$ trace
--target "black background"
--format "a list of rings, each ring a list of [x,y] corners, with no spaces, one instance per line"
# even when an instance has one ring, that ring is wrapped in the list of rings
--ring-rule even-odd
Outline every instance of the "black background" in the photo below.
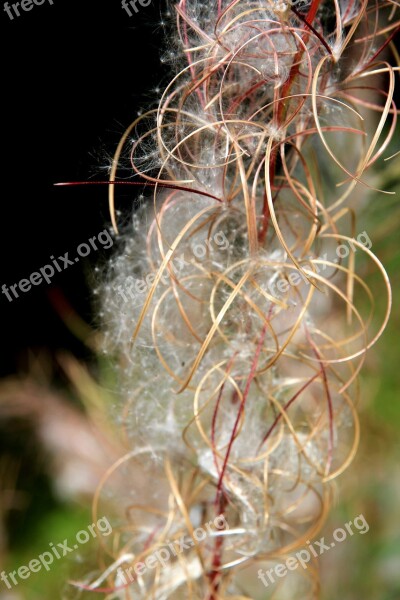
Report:
[[[68,251],[73,256],[77,246],[110,225],[106,186],[56,188],[55,182],[107,179],[106,168],[121,136],[139,110],[147,107],[157,97],[153,89],[167,82],[168,70],[161,65],[160,57],[165,45],[166,32],[160,24],[167,6],[156,1],[129,18],[118,0],[109,0],[102,3],[91,0],[55,0],[52,6],[47,1],[11,21],[1,6],[3,37],[3,123],[2,130],[3,162],[2,166],[1,257],[2,264],[0,284],[13,285],[49,262],[50,255],[59,256]],[[56,275],[51,286],[41,283],[10,303],[4,294],[0,294],[2,347],[4,351],[0,369],[2,375],[25,369],[29,349],[34,354],[45,348],[51,353],[65,347],[79,356],[85,356],[85,349],[68,330],[48,300],[50,288],[57,287],[74,307],[89,323],[93,322],[91,303],[90,273],[98,262],[104,261],[112,250],[93,252],[79,263]],[[137,191],[125,190],[118,195],[121,210],[128,210]]]

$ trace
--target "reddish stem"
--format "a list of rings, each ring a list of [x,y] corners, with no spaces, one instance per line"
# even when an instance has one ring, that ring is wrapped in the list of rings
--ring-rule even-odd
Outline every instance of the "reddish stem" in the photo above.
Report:
[[[305,51],[302,46],[295,55],[288,79],[283,86],[277,112],[276,125],[278,129],[281,125],[285,108],[285,100],[289,94],[293,82],[300,70],[301,58]],[[319,39],[328,50],[332,54],[328,44],[316,30],[312,25],[312,21],[314,20],[320,4],[322,0],[313,0],[309,10],[305,18],[292,6],[293,11]],[[263,243],[265,240],[270,214],[266,195],[265,193],[263,207],[263,222],[261,231],[259,233],[259,242]],[[270,181],[271,187],[273,187],[276,173],[276,169],[278,146],[276,146],[271,155],[269,170],[270,174]],[[309,33],[304,33],[302,40],[306,46],[309,38]]]
[[[283,408],[283,412],[286,412],[293,403],[312,382],[323,372],[320,370],[296,392],[292,398],[285,404]],[[283,415],[282,411],[277,416],[265,435],[258,448],[258,453],[262,446],[267,440]]]
[[[326,369],[320,354],[317,349],[316,345],[312,339],[306,326],[305,325],[306,336],[320,365],[323,379],[324,386],[327,398],[328,407],[329,427],[328,457],[327,464],[327,473],[329,473],[330,467],[332,462],[333,454],[333,439],[334,435],[333,428],[333,409],[332,400],[329,388],[328,381],[326,373]]]
[[[125,185],[158,187],[163,188],[171,189],[188,192],[205,196],[213,199],[219,202],[223,202],[221,199],[205,191],[198,190],[183,186],[172,184],[168,184],[160,182],[156,182],[146,181],[142,182],[126,181],[75,181],[71,182],[61,182],[53,184],[56,186],[64,186],[87,185]]]
[[[259,340],[249,374],[246,383],[242,398],[229,442],[222,469],[221,470],[217,487],[217,492],[215,501],[215,505],[219,514],[223,514],[226,506],[227,501],[222,492],[222,483],[226,471],[227,465],[241,417],[248,395],[251,383],[254,378],[258,362],[268,325],[268,321],[264,326]],[[223,542],[222,536],[218,536],[216,540],[212,564],[212,569],[209,575],[211,586],[211,592],[206,600],[216,600],[216,595],[218,591],[219,583],[219,570],[221,563],[221,558]],[[269,315],[269,319],[272,312],[270,308]]]

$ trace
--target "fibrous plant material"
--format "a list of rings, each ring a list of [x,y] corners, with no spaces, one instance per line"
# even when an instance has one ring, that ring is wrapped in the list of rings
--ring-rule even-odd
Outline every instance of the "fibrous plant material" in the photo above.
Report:
[[[354,209],[371,191],[367,172],[373,165],[396,158],[387,150],[396,130],[397,111],[393,99],[398,55],[392,40],[398,28],[396,1],[342,0],[244,0],[205,2],[182,0],[174,7],[182,62],[156,108],[139,117],[128,129],[117,150],[111,173],[110,202],[115,230],[114,195],[126,155],[134,177],[124,183],[145,182],[147,191],[128,228],[120,232],[120,250],[108,266],[100,290],[107,351],[117,355],[121,407],[116,408],[128,453],[106,474],[95,498],[95,512],[104,498],[109,502],[115,478],[126,477],[126,497],[119,495],[113,540],[101,549],[100,571],[78,586],[113,598],[132,599],[315,598],[319,588],[315,566],[292,572],[267,591],[257,578],[258,568],[305,545],[319,530],[328,512],[332,482],[350,464],[358,445],[357,378],[367,351],[384,330],[390,310],[390,286],[384,268],[372,252],[373,234],[357,230]],[[382,290],[370,290],[358,270],[366,265],[381,272]],[[372,319],[375,293],[387,293],[387,309],[381,324]],[[195,531],[222,514],[224,526],[199,541]],[[170,548],[169,560],[148,567],[145,560],[166,546]],[[171,542],[185,535],[193,542],[182,552],[172,552]],[[384,203],[386,190],[373,190]]]

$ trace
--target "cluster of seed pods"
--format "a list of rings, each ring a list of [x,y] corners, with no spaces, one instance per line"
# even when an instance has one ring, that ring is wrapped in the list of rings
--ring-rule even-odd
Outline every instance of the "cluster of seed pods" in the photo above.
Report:
[[[343,0],[181,0],[175,7],[180,55],[177,73],[163,93],[157,108],[139,116],[126,132],[118,148],[111,171],[110,202],[114,228],[119,231],[113,204],[121,169],[127,163],[132,177],[124,182],[146,184],[139,208],[119,234],[120,248],[107,267],[100,288],[106,349],[116,358],[120,401],[114,408],[127,452],[104,477],[94,503],[97,515],[103,502],[109,502],[116,482],[124,481],[126,493],[118,493],[113,539],[103,541],[99,572],[81,585],[89,593],[102,591],[109,599],[200,600],[287,598],[315,598],[318,588],[315,565],[302,572],[293,572],[268,591],[257,578],[257,570],[301,547],[317,534],[329,510],[332,480],[345,470],[356,452],[359,431],[356,408],[358,393],[357,377],[367,352],[385,328],[390,309],[390,286],[384,268],[372,252],[373,234],[358,230],[353,210],[371,193],[369,167],[390,158],[388,148],[395,133],[397,112],[393,100],[396,68],[389,61],[396,53],[392,39],[398,27],[395,1]],[[381,273],[381,294],[387,294],[387,310],[380,324],[373,319],[374,294],[362,277],[367,268]],[[219,515],[225,525],[200,538],[199,530]],[[148,558],[169,547],[169,558],[146,567]],[[172,551],[182,535],[191,541],[182,552]]]

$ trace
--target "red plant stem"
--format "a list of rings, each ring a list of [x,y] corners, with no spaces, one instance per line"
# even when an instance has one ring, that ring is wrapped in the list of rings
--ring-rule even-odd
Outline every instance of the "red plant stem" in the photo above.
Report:
[[[312,23],[315,17],[322,0],[312,0],[312,2],[306,18],[309,23]]]
[[[219,478],[215,503],[219,515],[224,513],[227,501],[222,492],[222,486],[223,478],[225,474],[228,460],[230,455],[243,410],[247,399],[251,384],[254,378],[258,362],[269,322],[265,323],[259,340],[251,367],[246,383],[241,402],[236,418],[228,446],[223,465]],[[223,543],[223,537],[218,535],[215,545],[211,571],[209,577],[212,587],[210,594],[207,600],[216,600],[216,593],[218,592],[219,582],[218,578],[219,574],[219,568],[221,564],[221,555]],[[271,314],[271,309],[269,315]]]
[[[301,58],[305,50],[302,46],[295,55],[288,79],[283,86],[278,107],[276,119],[276,125],[278,129],[281,125],[285,108],[285,100],[289,94],[292,84],[300,69]],[[305,18],[292,7],[293,11],[313,32],[328,50],[332,54],[328,45],[311,24],[314,19],[318,10],[321,0],[313,0]],[[261,244],[265,241],[270,216],[266,192],[264,193],[263,210],[263,216],[262,227],[257,238]],[[274,184],[277,162],[278,145],[276,145],[271,154],[269,169],[271,188]],[[308,43],[309,33],[305,33],[302,38],[305,46]]]
[[[364,70],[371,65],[371,64],[381,53],[392,40],[400,31],[400,27],[396,27],[391,34],[386,40],[379,48],[365,66],[364,64],[363,66],[363,70]]]
[[[219,468],[217,460],[216,451],[215,438],[215,434],[216,424],[219,407],[226,381],[225,380],[221,387],[218,396],[215,408],[213,415],[211,429],[211,439],[214,459],[214,463],[216,467],[217,472],[219,472]],[[232,366],[237,353],[236,351],[234,355],[230,360],[225,371],[228,376]]]
[[[305,326],[306,335],[308,340],[319,363],[321,368],[324,386],[327,398],[328,407],[329,425],[328,459],[327,462],[326,472],[329,473],[330,467],[332,462],[333,454],[333,411],[332,400],[330,392],[327,378],[326,373],[326,369],[320,354],[318,351],[316,346],[310,335],[307,327]]]
[[[198,190],[183,186],[172,184],[168,184],[160,182],[155,182],[147,181],[143,182],[123,181],[74,181],[72,182],[61,182],[53,184],[56,186],[64,186],[87,185],[125,185],[158,187],[188,192],[196,194],[205,196],[213,199],[219,202],[223,202],[221,199],[205,191]]]
[[[281,101],[279,105],[277,120],[279,125],[281,122],[285,105],[284,101],[288,94],[295,78],[300,69],[300,60],[304,52],[304,47],[300,47],[294,58],[292,67],[291,68],[289,76],[282,89],[281,97]],[[304,22],[310,27],[315,17],[320,4],[322,0],[313,0]],[[305,46],[307,44],[309,37],[309,33],[305,33],[302,38]],[[271,180],[272,184],[273,180]]]
[[[310,380],[305,383],[283,407],[283,411],[286,412],[293,403],[312,382],[322,373],[322,369],[316,373]],[[283,415],[281,411],[277,416],[265,435],[263,439],[259,445],[257,452],[259,452],[262,446],[267,440]]]
[[[243,412],[251,384],[254,377],[262,347],[265,337],[268,325],[268,323],[265,323],[259,340],[254,358],[249,375],[247,379],[245,388],[236,418],[227,450],[218,483],[216,499],[216,505],[218,506],[221,500],[222,492],[222,483],[225,472],[236,434],[242,413]]]
[[[291,7],[291,9],[298,18],[305,23],[305,24],[316,36],[324,46],[330,55],[332,55],[332,51],[329,45],[321,35],[306,18],[293,7]]]
[[[219,572],[222,562],[222,558],[223,536],[217,536],[215,541],[214,548],[212,564],[212,569],[209,574],[210,586],[211,590],[207,600],[216,600],[216,594],[218,593],[219,583]],[[224,497],[221,498],[220,506],[219,515],[223,514],[227,503]]]

